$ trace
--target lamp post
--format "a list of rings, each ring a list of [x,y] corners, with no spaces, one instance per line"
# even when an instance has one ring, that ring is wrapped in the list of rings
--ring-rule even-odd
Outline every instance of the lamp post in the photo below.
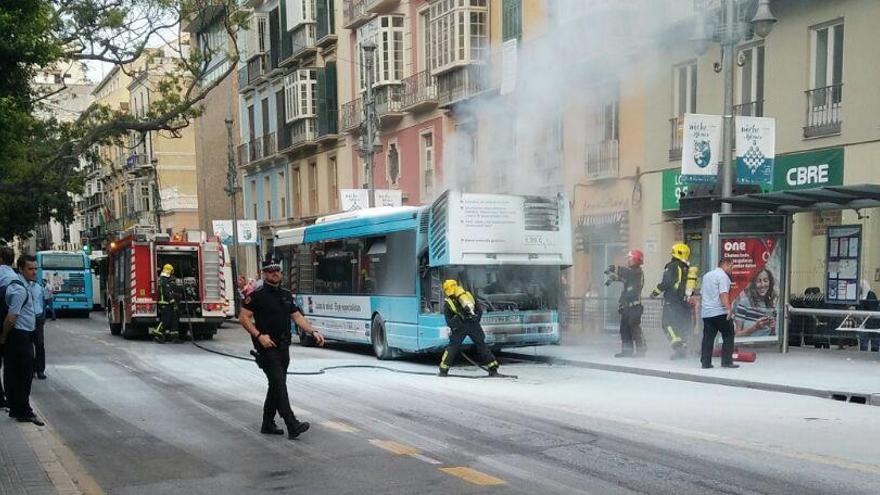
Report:
[[[734,129],[734,121],[733,108],[735,75],[733,68],[736,46],[747,37],[749,26],[761,38],[767,37],[777,20],[770,9],[770,0],[758,0],[754,16],[749,20],[745,21],[745,12],[749,6],[754,5],[754,0],[695,0],[694,4],[698,19],[692,40],[699,55],[705,54],[711,42],[715,42],[721,45],[721,63],[714,63],[715,72],[721,72],[724,81],[723,130],[723,138],[722,161],[719,168],[718,179],[721,186],[721,195],[722,199],[731,197],[735,180],[735,167],[733,163]],[[732,208],[730,203],[722,203],[722,213],[730,213]]]
[[[364,128],[361,134],[360,151],[364,159],[367,178],[368,204],[371,208],[375,206],[374,194],[375,190],[373,173],[374,165],[375,143],[377,137],[376,112],[373,86],[374,82],[374,58],[377,45],[371,41],[367,41],[361,44],[361,48],[364,52],[364,65],[366,90],[364,97],[364,119],[362,124]]]
[[[231,114],[229,110],[225,119],[225,123],[227,132],[227,186],[224,190],[230,198],[231,208],[233,248],[231,258],[232,289],[234,296],[234,312],[237,317],[240,305],[239,294],[237,289],[238,277],[237,266],[239,246],[238,241],[236,198],[237,194],[240,190],[238,183],[238,175],[235,164],[234,148],[233,143],[233,120]]]

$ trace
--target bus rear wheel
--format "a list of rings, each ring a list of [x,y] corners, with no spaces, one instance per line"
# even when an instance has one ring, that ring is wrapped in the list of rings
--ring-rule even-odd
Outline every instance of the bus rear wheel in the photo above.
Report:
[[[371,340],[373,347],[374,353],[379,360],[389,360],[393,358],[393,350],[388,343],[386,330],[384,320],[377,314],[373,319],[371,327]]]

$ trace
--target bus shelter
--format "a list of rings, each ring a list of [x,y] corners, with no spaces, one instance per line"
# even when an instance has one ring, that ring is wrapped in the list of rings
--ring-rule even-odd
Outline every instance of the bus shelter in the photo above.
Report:
[[[880,343],[880,315],[876,300],[865,299],[869,291],[880,292],[880,195],[880,184],[859,184],[741,195],[723,200],[733,205],[738,214],[718,215],[713,221],[713,255],[718,256],[746,252],[754,259],[772,256],[773,247],[772,235],[779,235],[780,261],[762,260],[769,266],[779,266],[779,276],[774,282],[771,270],[764,270],[762,282],[753,286],[779,288],[775,308],[782,317],[778,325],[780,350],[787,353],[789,345],[825,347],[857,344],[870,350]],[[769,229],[773,231],[771,236],[763,235],[763,245],[748,240],[748,235],[724,231],[725,216],[729,225],[741,225],[733,219],[749,217],[764,220],[744,223],[759,232]],[[750,274],[755,281],[761,267],[753,266]],[[749,286],[751,293],[739,296],[745,298],[760,291]],[[784,218],[785,228],[780,229],[776,221]],[[755,310],[750,317],[761,318],[760,311]],[[761,307],[752,300],[752,306]]]

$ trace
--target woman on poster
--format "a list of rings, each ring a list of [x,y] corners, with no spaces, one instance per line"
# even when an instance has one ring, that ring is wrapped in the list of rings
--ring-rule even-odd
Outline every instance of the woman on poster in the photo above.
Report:
[[[771,271],[767,268],[763,268],[754,277],[746,290],[741,293],[736,302],[734,312],[735,336],[740,337],[750,336],[755,337],[771,336],[776,335],[776,310],[777,296],[775,286],[775,279]]]

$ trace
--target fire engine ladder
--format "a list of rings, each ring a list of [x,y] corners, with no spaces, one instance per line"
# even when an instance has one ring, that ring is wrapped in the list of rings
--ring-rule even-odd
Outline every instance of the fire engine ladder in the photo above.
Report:
[[[221,282],[222,271],[221,268],[221,257],[220,244],[215,242],[207,242],[202,245],[202,260],[203,288],[206,301],[217,301],[222,299]]]

